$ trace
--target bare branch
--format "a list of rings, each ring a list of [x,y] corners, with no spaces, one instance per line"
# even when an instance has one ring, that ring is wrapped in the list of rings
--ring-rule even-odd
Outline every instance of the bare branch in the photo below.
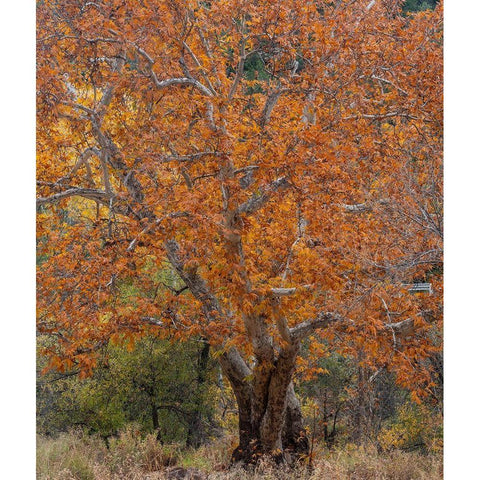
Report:
[[[99,149],[92,147],[88,147],[80,154],[79,158],[69,174],[66,176],[59,179],[56,183],[62,183],[63,181],[71,179],[76,173],[84,163],[88,172],[88,160],[94,155],[100,157],[101,153]],[[91,176],[91,172],[90,170],[89,180],[93,182]]]
[[[412,318],[409,318],[402,321],[397,322],[393,323],[385,324],[385,327],[388,328],[392,329],[395,333],[402,335],[409,335],[413,333],[414,329],[414,322]]]
[[[63,105],[71,107],[75,109],[75,110],[79,110],[83,111],[90,116],[96,114],[96,111],[81,104],[73,102],[67,101],[60,101],[59,103]]]
[[[293,343],[292,342],[292,338],[290,330],[288,327],[288,323],[287,320],[284,315],[281,314],[277,311],[275,315],[277,328],[282,339],[289,344]]]
[[[355,322],[352,320],[337,313],[329,312],[323,312],[315,318],[301,323],[290,329],[291,338],[295,341],[299,341],[301,340],[319,328],[325,328],[336,323],[342,323],[348,326],[354,326]],[[400,322],[384,324],[384,328],[390,329],[396,334],[404,336],[411,335],[414,331],[414,326],[413,319],[409,318]]]
[[[105,205],[109,205],[110,199],[115,196],[102,190],[85,188],[78,188],[72,188],[65,191],[54,194],[48,197],[41,197],[37,198],[36,202],[37,206],[51,203],[55,203],[62,199],[74,196],[78,196],[100,202]]]
[[[162,163],[166,163],[174,161],[181,162],[193,162],[207,156],[224,156],[225,152],[206,151],[204,152],[200,152],[191,154],[183,155],[163,155],[156,153],[151,152],[147,152],[147,155],[151,156],[156,159],[157,159]]]
[[[277,89],[268,96],[265,103],[259,122],[260,126],[263,127],[269,123],[273,109],[277,103],[279,98],[280,98],[281,94],[288,91],[285,89]]]
[[[392,82],[382,77],[379,77],[375,75],[372,75],[370,78],[377,80],[392,86],[405,95],[408,95],[408,92],[407,92]]]
[[[165,326],[165,323],[158,319],[154,317],[142,317],[141,320],[142,322],[150,324],[150,325],[161,326],[161,327]]]
[[[246,57],[245,52],[246,39],[242,38],[240,45],[240,54],[239,61],[237,66],[235,78],[233,83],[228,94],[228,100],[232,99],[236,92],[242,76],[243,76],[244,66]]]
[[[252,170],[256,170],[260,168],[258,165],[249,165],[251,166],[247,166],[234,170],[233,174],[235,175],[240,173],[247,172]]]
[[[135,45],[138,52],[147,60],[149,71],[148,73],[158,88],[165,88],[174,85],[189,85],[193,86],[199,90],[204,94],[210,97],[214,96],[213,92],[209,88],[205,87],[202,83],[192,77],[193,78],[184,77],[172,78],[160,81],[157,76],[153,70],[154,61],[143,49]]]
[[[198,59],[194,53],[186,42],[182,42],[183,47],[185,48],[193,60],[195,64],[199,67],[201,73],[206,82],[207,82],[208,86],[212,93],[216,95],[217,93],[214,88],[209,79],[203,67]]]
[[[361,212],[370,211],[371,210],[371,206],[366,202],[358,204],[341,204],[342,207],[348,212],[357,213]]]
[[[280,177],[266,186],[261,192],[253,194],[245,203],[241,204],[238,208],[238,213],[252,214],[263,207],[270,199],[273,193],[279,190],[290,187],[290,185],[286,178],[287,177]]]
[[[339,204],[342,208],[351,213],[360,213],[372,210],[374,205],[386,205],[390,204],[390,201],[386,199],[381,199],[377,200],[370,200],[362,203],[354,204]]]
[[[343,117],[343,120],[349,120],[353,119],[357,120],[361,118],[376,120],[379,120],[387,118],[397,117],[401,117],[413,120],[421,120],[425,122],[430,122],[430,120],[424,118],[422,119],[416,116],[401,112],[390,112],[383,114],[364,114],[352,115],[347,117]]]
[[[318,316],[314,319],[303,322],[290,329],[291,338],[295,341],[299,341],[307,336],[317,329],[323,327],[327,327],[334,323],[345,322],[353,325],[353,321],[346,318],[339,314],[330,312],[324,312]]]
[[[297,293],[298,291],[305,290],[310,290],[314,288],[314,284],[306,284],[308,285],[303,285],[299,287],[281,288],[272,288],[271,291],[272,295],[278,297],[284,296],[288,296]]]
[[[214,113],[214,108],[212,103],[211,102],[207,102],[206,111],[206,115],[210,129],[215,132],[219,129],[218,128],[215,122],[214,116],[213,111]]]

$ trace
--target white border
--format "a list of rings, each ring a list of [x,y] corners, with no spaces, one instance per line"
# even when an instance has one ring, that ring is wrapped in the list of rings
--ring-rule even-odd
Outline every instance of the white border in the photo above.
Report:
[[[445,377],[446,381],[445,398],[445,478],[449,480],[478,478],[478,448],[480,395],[478,370],[480,346],[480,310],[477,303],[480,298],[479,284],[480,266],[479,256],[480,234],[480,214],[478,209],[480,188],[480,100],[480,82],[478,26],[480,9],[478,0],[462,1],[446,0],[445,12],[445,185],[446,201],[445,224],[446,228],[445,297]]]
[[[2,3],[0,31],[1,35],[1,102],[0,128],[2,143],[0,163],[0,189],[1,195],[0,236],[1,270],[0,274],[1,314],[1,395],[0,415],[2,460],[0,464],[0,478],[35,479],[35,247],[35,3],[22,1]]]

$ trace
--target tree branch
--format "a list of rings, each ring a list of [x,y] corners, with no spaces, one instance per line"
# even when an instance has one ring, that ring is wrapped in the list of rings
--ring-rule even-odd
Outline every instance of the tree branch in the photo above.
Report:
[[[266,126],[269,123],[273,109],[278,101],[282,93],[284,93],[288,90],[284,89],[277,89],[267,97],[259,122],[259,125],[262,127]]]
[[[79,188],[72,188],[65,191],[54,194],[48,197],[40,197],[36,199],[37,206],[51,203],[55,203],[62,199],[74,196],[78,196],[96,201],[108,206],[111,199],[115,197],[112,193],[108,193],[102,190],[85,188]]]
[[[393,323],[386,324],[385,327],[388,328],[392,329],[395,333],[402,335],[409,335],[413,333],[414,327],[414,323],[412,318],[409,318],[402,321]]]
[[[337,313],[329,312],[323,312],[315,318],[301,323],[290,329],[290,334],[293,341],[300,341],[307,336],[319,328],[325,328],[336,323],[342,323],[348,326],[356,325],[354,321]],[[383,328],[389,328],[397,334],[404,336],[411,335],[414,330],[414,326],[413,319],[409,318],[399,322],[385,324]]]
[[[304,290],[310,290],[314,288],[314,284],[307,284],[299,287],[281,288],[273,288],[271,289],[271,293],[272,295],[277,297],[293,295],[299,291]]]
[[[347,212],[356,213],[362,212],[369,211],[371,210],[371,206],[366,202],[358,204],[341,204],[341,205]]]
[[[202,83],[192,77],[193,78],[184,77],[172,78],[160,81],[157,76],[153,70],[154,60],[141,48],[135,45],[135,47],[140,54],[147,60],[149,71],[148,73],[158,88],[165,88],[174,85],[189,85],[193,86],[199,90],[207,96],[212,97],[215,95],[213,93],[209,88],[205,87]]]
[[[151,155],[153,158],[157,158],[162,163],[167,163],[175,161],[182,163],[187,162],[194,162],[204,157],[211,156],[221,156],[225,155],[225,152],[206,151],[184,155],[163,155],[155,153],[147,153],[147,155]]]
[[[235,94],[241,79],[243,75],[245,59],[246,59],[245,53],[246,37],[242,37],[240,44],[240,55],[235,77],[234,81],[228,94],[228,100],[231,100]]]
[[[322,327],[324,328],[329,326],[334,323],[340,322],[355,323],[339,314],[330,312],[324,312],[315,318],[301,323],[290,329],[290,334],[293,340],[298,342],[310,334],[317,329]]]
[[[269,184],[261,191],[252,195],[249,200],[242,204],[238,208],[238,213],[252,214],[264,206],[270,199],[273,193],[279,190],[289,187],[290,185],[285,176],[279,178]]]
[[[173,218],[188,217],[190,213],[186,212],[175,212],[168,214],[156,219],[156,220],[145,227],[136,238],[131,241],[127,249],[127,252],[130,252],[134,250],[139,241],[140,237],[150,232],[164,220],[168,218]]]
[[[193,60],[194,62],[200,70],[200,72],[207,83],[209,88],[211,92],[215,94],[217,93],[214,88],[209,79],[203,67],[198,59],[192,50],[189,46],[184,40],[182,43],[183,46],[187,51]]]

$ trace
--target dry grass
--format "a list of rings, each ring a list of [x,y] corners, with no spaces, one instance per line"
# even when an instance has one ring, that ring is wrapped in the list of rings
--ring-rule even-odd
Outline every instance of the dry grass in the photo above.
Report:
[[[417,453],[407,453],[399,451],[381,455],[375,452],[362,449],[352,449],[333,452],[323,452],[323,456],[314,461],[313,471],[305,467],[292,470],[275,467],[266,463],[260,466],[253,472],[246,472],[242,469],[231,470],[227,473],[213,473],[208,476],[208,480],[288,480],[292,479],[301,480],[417,480],[439,480],[443,478],[442,465],[442,458],[433,456],[423,456]]]
[[[443,478],[443,464],[441,455],[424,455],[414,452],[403,452],[399,450],[379,455],[375,449],[370,450],[356,447],[347,447],[343,449],[328,453],[317,460],[312,480],[341,480],[345,479],[354,480],[439,480]]]
[[[42,480],[161,480],[169,479],[186,480],[286,480],[294,479],[331,480],[439,480],[443,478],[441,456],[398,451],[382,454],[372,450],[348,446],[335,451],[317,451],[312,471],[304,467],[294,470],[276,467],[265,460],[255,470],[247,471],[241,468],[226,469],[232,447],[232,439],[226,439],[194,451],[180,451],[178,446],[161,446],[152,436],[142,437],[132,427],[121,434],[119,438],[110,442],[109,449],[100,438],[83,435],[79,432],[73,432],[54,438],[37,437],[37,479]]]
[[[157,472],[177,464],[179,460],[178,447],[174,445],[163,446],[158,443],[153,435],[141,437],[134,427],[130,427],[120,434],[119,438],[110,440],[108,447],[102,439],[96,436],[88,436],[78,431],[60,435],[58,438],[37,437],[37,479],[42,480],[115,480],[119,479],[134,480],[145,479],[148,472]]]

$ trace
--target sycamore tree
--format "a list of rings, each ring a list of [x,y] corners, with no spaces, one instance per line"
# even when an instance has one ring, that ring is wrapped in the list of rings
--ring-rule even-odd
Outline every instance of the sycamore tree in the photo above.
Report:
[[[294,384],[296,368],[308,369],[328,349],[355,356],[364,366],[390,370],[419,397],[433,387],[425,359],[437,349],[441,318],[442,204],[442,9],[402,16],[402,2],[393,0],[361,0],[348,2],[279,0],[184,0],[44,0],[38,3],[38,108],[38,327],[41,334],[52,335],[58,340],[46,350],[52,368],[63,370],[78,368],[87,375],[95,365],[96,351],[108,342],[133,342],[142,335],[153,334],[180,340],[194,336],[208,342],[234,392],[238,406],[239,442],[232,459],[253,461],[262,453],[289,460],[307,452],[308,445]],[[413,295],[411,285],[417,282],[429,283],[430,293]]]

